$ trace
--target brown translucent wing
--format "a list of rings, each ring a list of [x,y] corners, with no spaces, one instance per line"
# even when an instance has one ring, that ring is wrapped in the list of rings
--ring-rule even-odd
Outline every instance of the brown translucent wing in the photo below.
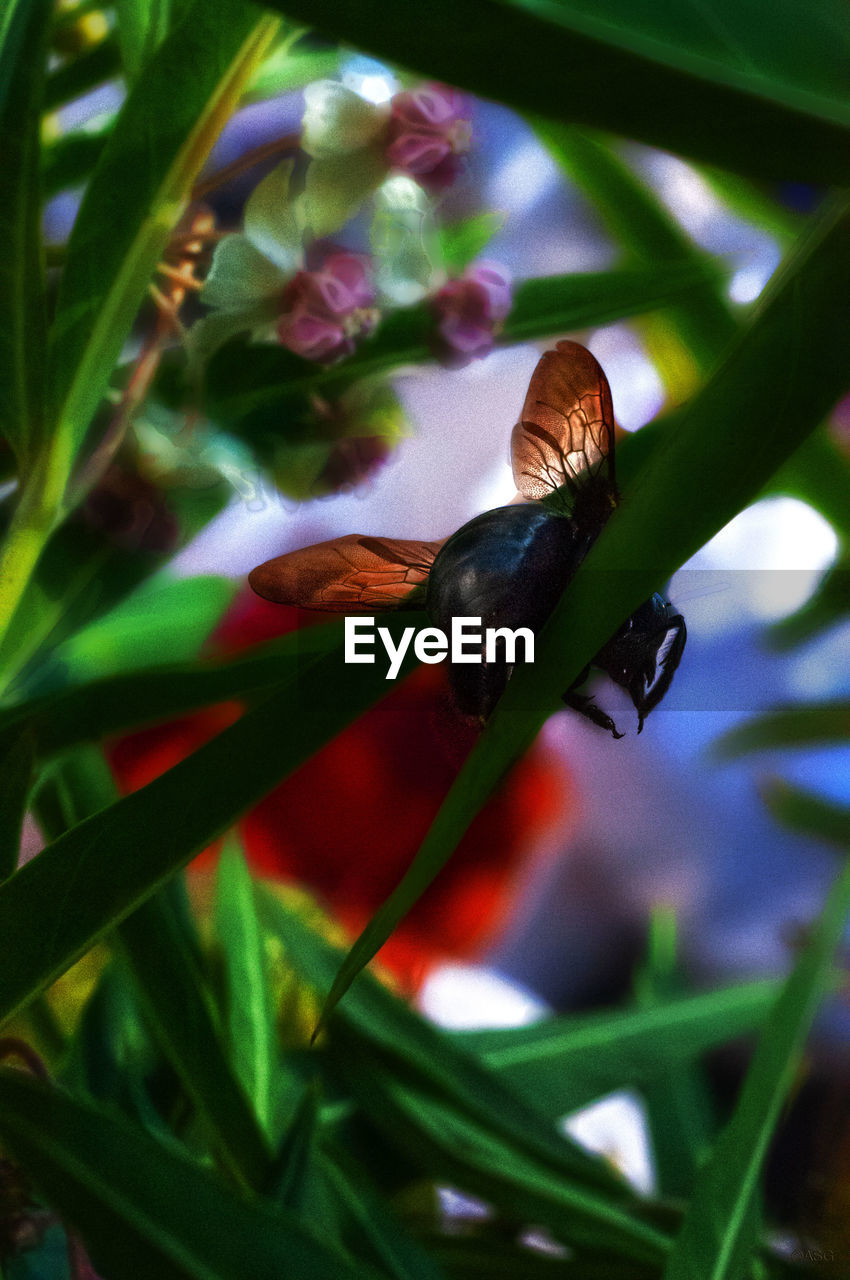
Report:
[[[403,608],[414,589],[425,582],[442,541],[429,542],[397,540],[357,535],[348,535],[282,555],[264,563],[250,573],[248,582],[257,594],[273,602],[326,611],[355,613]]]
[[[546,352],[539,361],[532,376],[520,420],[514,427],[511,443],[513,474],[518,489],[528,499],[542,499],[566,484],[571,490],[586,473],[603,473],[614,491],[614,438],[615,424],[610,388],[601,366],[587,349],[572,341],[560,341],[554,351]]]

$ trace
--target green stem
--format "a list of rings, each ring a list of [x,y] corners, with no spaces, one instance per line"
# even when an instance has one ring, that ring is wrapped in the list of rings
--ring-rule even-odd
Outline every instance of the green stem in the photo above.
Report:
[[[8,669],[9,657],[5,642],[10,625],[23,601],[30,581],[46,543],[61,518],[63,497],[69,473],[70,457],[67,443],[60,434],[51,441],[22,489],[0,557],[0,695],[4,691],[14,673]]]

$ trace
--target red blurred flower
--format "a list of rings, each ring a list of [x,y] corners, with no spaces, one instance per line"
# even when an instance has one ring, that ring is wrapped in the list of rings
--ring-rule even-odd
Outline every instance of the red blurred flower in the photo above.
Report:
[[[428,84],[411,91],[398,94],[392,98],[385,153],[387,161],[394,167],[414,178],[430,193],[442,191],[452,184],[459,170],[462,156],[470,148],[471,126],[467,117],[468,103],[462,94],[452,88],[438,84]]]
[[[393,889],[411,861],[476,735],[450,707],[445,671],[442,666],[423,666],[304,764],[243,819],[240,825],[250,864],[260,874],[294,881],[315,891],[349,930],[358,931]],[[535,843],[563,812],[567,788],[560,762],[551,763],[535,748],[515,767],[496,794],[481,812],[447,866],[401,924],[381,957],[409,980],[418,981],[429,963],[445,958],[474,955],[493,936],[510,909],[516,879]],[[134,790],[174,764],[235,718],[238,709],[232,705],[124,738],[112,752],[113,765],[123,787]],[[322,619],[269,603],[247,593],[239,598],[215,637],[218,652],[241,649],[294,629],[301,622]]]
[[[369,277],[367,261],[360,255],[339,252],[329,255],[320,271],[299,270],[284,290],[281,316],[278,322],[278,334],[281,344],[304,358],[329,363],[354,352],[355,338],[371,331],[377,322],[377,313],[373,307],[375,296]]]
[[[482,261],[466,270],[461,278],[450,281],[437,292],[432,301],[437,318],[437,328],[448,350],[448,362],[455,366],[487,355],[493,346],[495,335],[511,308],[512,302],[510,277],[506,269],[495,263]]]

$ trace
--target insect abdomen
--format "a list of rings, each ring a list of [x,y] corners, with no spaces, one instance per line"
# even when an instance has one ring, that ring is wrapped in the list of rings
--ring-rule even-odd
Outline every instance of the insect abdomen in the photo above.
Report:
[[[481,618],[482,631],[488,627],[529,628],[536,631],[542,626],[581,559],[581,541],[572,521],[537,505],[517,505],[493,509],[464,525],[440,550],[429,577],[426,605],[434,625],[448,632],[454,617]],[[505,686],[511,669],[504,660],[451,666],[452,687],[459,709],[466,714],[486,719]]]

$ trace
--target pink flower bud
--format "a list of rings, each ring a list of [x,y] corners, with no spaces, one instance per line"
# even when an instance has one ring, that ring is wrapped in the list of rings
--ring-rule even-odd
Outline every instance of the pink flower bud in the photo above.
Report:
[[[509,312],[512,304],[510,277],[504,268],[492,262],[482,262],[468,269],[460,279],[449,281],[436,295],[433,301],[439,334],[448,348],[448,363],[457,366],[487,355],[493,346],[495,335]]]
[[[385,154],[389,164],[413,177],[429,191],[440,191],[452,184],[459,170],[461,156],[469,149],[471,130],[466,114],[468,108],[465,98],[455,90],[439,84],[430,84],[392,98]]]
[[[355,339],[371,331],[378,318],[373,306],[374,296],[366,260],[354,254],[338,252],[330,255],[320,270],[298,272],[284,289],[282,314],[278,323],[278,334],[281,344],[303,358],[329,363],[352,353],[355,348]]]

